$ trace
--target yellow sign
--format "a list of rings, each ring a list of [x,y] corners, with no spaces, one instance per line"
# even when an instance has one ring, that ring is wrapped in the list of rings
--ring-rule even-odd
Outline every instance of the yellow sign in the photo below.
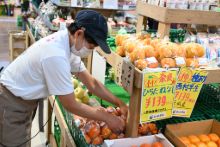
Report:
[[[178,80],[176,86],[176,92],[175,96],[173,112],[173,116],[184,117],[190,117],[197,99],[204,82],[205,82],[206,78],[207,78],[208,72],[203,70],[197,70],[199,69],[194,70],[186,67],[182,68],[181,68],[178,76]]]
[[[141,111],[140,122],[143,123],[148,122],[169,118],[172,116],[172,109],[175,93],[175,88],[177,76],[177,71],[175,70],[169,70],[171,71],[155,72],[150,72],[144,73],[144,77],[142,85],[142,94],[141,107]]]

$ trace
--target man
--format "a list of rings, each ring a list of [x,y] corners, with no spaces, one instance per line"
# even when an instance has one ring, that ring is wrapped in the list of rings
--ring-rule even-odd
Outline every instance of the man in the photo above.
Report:
[[[98,81],[91,76],[85,69],[85,67],[81,61],[80,57],[88,56],[96,46],[100,46],[104,52],[109,53],[111,52],[106,42],[107,36],[107,26],[106,21],[102,15],[94,11],[88,10],[78,12],[75,22],[70,25],[67,30],[60,31],[44,38],[35,43],[7,67],[3,72],[1,77],[0,96],[0,142],[2,146],[20,146],[25,147],[30,146],[30,141],[26,143],[25,142],[30,139],[30,134],[33,111],[36,109],[38,100],[51,95],[57,95],[61,103],[68,111],[80,116],[96,120],[105,121],[112,130],[116,132],[121,131],[124,127],[124,122],[119,118],[101,110],[80,103],[75,100],[73,85],[71,81],[71,72],[75,74],[87,87],[90,91],[99,97],[112,103],[120,107],[125,116],[127,112],[127,106],[113,95]]]

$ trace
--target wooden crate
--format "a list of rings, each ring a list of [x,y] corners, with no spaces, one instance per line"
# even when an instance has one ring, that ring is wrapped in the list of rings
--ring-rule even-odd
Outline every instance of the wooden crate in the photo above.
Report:
[[[220,25],[220,14],[219,12],[209,11],[191,10],[187,9],[188,10],[180,9],[171,9],[166,7],[162,7],[154,5],[149,4],[140,0],[138,0],[137,3],[136,11],[138,15],[137,30],[137,32],[141,32],[144,17],[147,17],[152,18],[158,21],[159,21],[158,32],[159,33],[161,38],[162,38],[167,35],[168,36],[169,36],[170,28],[171,23],[190,24],[202,24],[206,25],[215,26]]]
[[[12,61],[20,55],[27,47],[27,37],[26,33],[24,33],[20,35],[17,34],[19,33],[23,33],[20,31],[10,31],[9,34],[9,50],[10,60]]]
[[[26,26],[27,37],[28,35],[27,39],[28,37],[27,42],[27,47],[28,47],[32,44],[36,42],[35,38],[31,31],[30,27],[27,25]]]
[[[133,66],[134,70],[133,84],[133,88],[131,94],[130,100],[130,104],[132,104],[133,105],[129,105],[129,113],[127,122],[126,127],[126,136],[129,137],[137,137],[138,135],[138,129],[140,118],[141,97],[142,87],[143,72]],[[117,67],[119,61],[122,60],[122,57],[113,52],[109,55],[104,53],[100,48],[95,49],[103,56],[105,57],[107,62],[113,67]],[[209,72],[208,76],[206,80],[206,84],[211,83],[220,83],[220,77],[219,79],[220,72],[220,68],[205,68],[207,69],[202,69]]]

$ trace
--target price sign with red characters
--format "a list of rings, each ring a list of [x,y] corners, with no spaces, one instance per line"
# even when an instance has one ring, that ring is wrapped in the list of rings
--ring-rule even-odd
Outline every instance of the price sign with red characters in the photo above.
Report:
[[[176,92],[175,96],[173,112],[173,116],[182,117],[190,117],[194,107],[199,94],[204,82],[205,82],[206,78],[207,78],[208,72],[203,70],[187,68],[188,67],[183,67],[185,68],[181,68],[179,74],[178,73],[178,78],[176,86]]]
[[[177,77],[177,70],[167,70],[169,71],[152,72],[148,72],[144,73],[143,78],[142,87],[142,91],[141,110],[140,123],[142,123],[154,121],[172,117],[172,109],[175,93],[175,88]]]

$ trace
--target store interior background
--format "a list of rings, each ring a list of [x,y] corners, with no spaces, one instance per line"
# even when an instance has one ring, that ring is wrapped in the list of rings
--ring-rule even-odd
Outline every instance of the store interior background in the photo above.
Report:
[[[6,66],[5,67],[10,63],[9,54],[9,32],[12,30],[19,30],[23,29],[21,27],[17,27],[17,16],[21,14],[21,12],[20,8],[16,8],[15,11],[15,15],[10,17],[2,16],[0,18],[0,69],[2,66]],[[45,144],[47,140],[46,141],[47,128],[47,124],[44,129],[45,132],[41,132],[35,137],[31,140],[32,147],[43,147],[47,146]],[[34,136],[39,130],[39,112],[38,110],[33,121],[32,126],[32,136]],[[48,114],[47,112],[48,108],[47,107],[48,105],[46,100],[45,99],[43,110],[44,110],[43,114],[43,124],[45,124],[48,119],[47,114]],[[54,122],[53,120],[52,118],[52,122]],[[54,118],[54,117],[55,116],[51,117]]]

